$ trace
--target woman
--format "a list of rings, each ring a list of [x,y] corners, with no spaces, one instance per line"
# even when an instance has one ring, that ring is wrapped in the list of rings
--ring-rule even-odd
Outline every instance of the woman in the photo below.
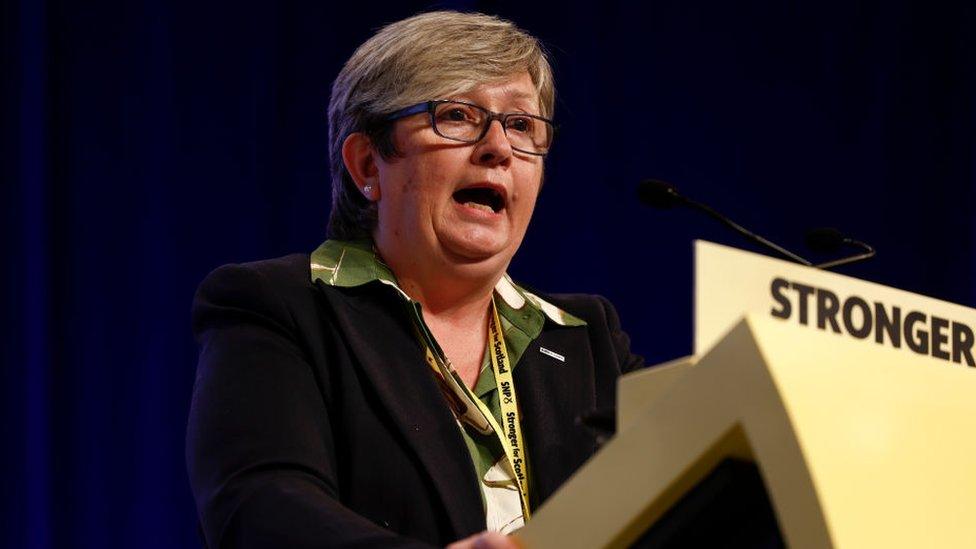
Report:
[[[505,272],[526,231],[543,177],[543,161],[552,141],[553,86],[550,67],[537,41],[507,21],[478,14],[434,12],[387,25],[355,52],[334,82],[329,110],[333,197],[328,240],[311,254],[219,268],[202,283],[194,304],[194,329],[202,347],[188,431],[188,465],[204,534],[210,547],[427,546],[467,538],[461,545],[508,546],[501,534],[513,531],[597,449],[593,435],[577,425],[577,417],[595,409],[612,409],[618,374],[641,365],[608,302],[599,297],[576,295],[540,297],[514,284]]]

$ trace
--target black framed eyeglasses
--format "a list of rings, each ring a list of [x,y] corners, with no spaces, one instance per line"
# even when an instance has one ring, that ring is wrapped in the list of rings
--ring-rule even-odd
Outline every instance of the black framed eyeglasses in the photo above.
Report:
[[[385,120],[390,121],[425,112],[429,115],[431,126],[436,134],[447,139],[467,143],[475,143],[483,139],[488,132],[493,121],[499,120],[513,150],[532,155],[542,156],[547,154],[551,145],[555,129],[552,121],[543,117],[524,113],[496,113],[477,105],[461,101],[445,100],[431,100],[402,109],[389,115]]]

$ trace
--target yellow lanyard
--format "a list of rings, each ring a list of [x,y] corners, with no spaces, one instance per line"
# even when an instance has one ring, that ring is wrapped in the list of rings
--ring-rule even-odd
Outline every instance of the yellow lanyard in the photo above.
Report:
[[[482,434],[494,433],[502,446],[515,474],[515,481],[519,491],[524,520],[528,521],[530,515],[528,477],[520,416],[509,357],[501,329],[501,324],[493,296],[488,329],[489,353],[500,401],[501,417],[505,428],[500,427],[491,412],[484,403],[471,392],[440,350],[426,326],[421,324],[421,333],[426,349],[426,362],[438,375],[442,389],[459,419],[470,425]],[[476,410],[469,407],[466,402],[474,403]]]

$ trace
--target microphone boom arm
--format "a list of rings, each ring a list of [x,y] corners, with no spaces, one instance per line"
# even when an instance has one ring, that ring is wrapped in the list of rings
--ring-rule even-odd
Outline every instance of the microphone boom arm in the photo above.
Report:
[[[863,253],[818,264],[812,266],[819,269],[827,269],[842,265],[859,261],[873,257],[876,253],[875,249],[871,246],[863,242],[850,239],[845,239],[844,243],[856,247],[863,249]]]
[[[708,206],[683,196],[680,196],[686,204],[700,210],[751,240],[755,241],[768,248],[779,253],[786,258],[806,266],[814,266],[811,262],[768,240],[748,230],[734,222],[730,219],[720,214]]]

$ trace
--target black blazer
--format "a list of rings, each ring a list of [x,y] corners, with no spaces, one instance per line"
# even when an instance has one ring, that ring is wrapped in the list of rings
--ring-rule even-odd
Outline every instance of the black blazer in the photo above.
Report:
[[[193,307],[193,325],[201,350],[187,433],[187,464],[202,527],[208,547],[428,546],[446,544],[486,528],[478,480],[458,427],[433,378],[399,296],[378,282],[351,289],[311,283],[308,255],[292,255],[283,258],[220,268],[209,275],[199,288]],[[620,373],[642,365],[641,359],[631,354],[614,309],[604,298],[582,295],[547,296],[547,300],[588,322],[587,326],[563,327],[548,320],[541,334],[527,349],[514,371],[523,420],[535,508],[597,450],[594,435],[578,425],[577,417],[594,409],[614,409],[616,380]],[[540,345],[566,357],[564,364],[539,352]]]

